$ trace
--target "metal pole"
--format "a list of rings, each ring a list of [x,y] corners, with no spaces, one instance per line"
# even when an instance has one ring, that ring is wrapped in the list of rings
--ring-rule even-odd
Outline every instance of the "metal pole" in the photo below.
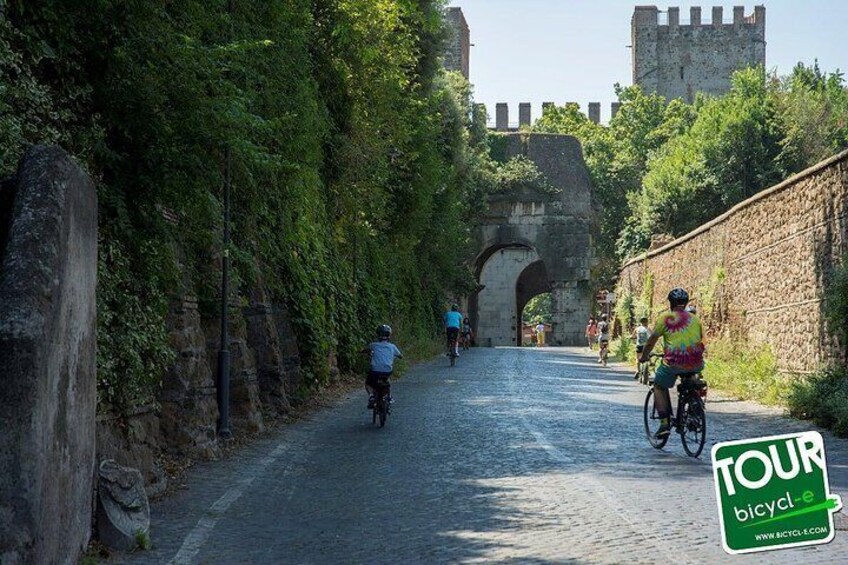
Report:
[[[229,421],[229,383],[230,361],[228,325],[229,247],[230,197],[231,171],[231,152],[228,146],[225,152],[224,212],[223,246],[222,261],[221,320],[221,339],[218,357],[217,392],[217,400],[219,411],[219,418],[218,433],[221,438],[228,439],[232,436]]]

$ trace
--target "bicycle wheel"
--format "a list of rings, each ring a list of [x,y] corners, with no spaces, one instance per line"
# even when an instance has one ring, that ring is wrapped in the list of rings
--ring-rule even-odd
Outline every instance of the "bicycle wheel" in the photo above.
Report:
[[[691,396],[684,404],[680,416],[683,423],[681,437],[684,449],[689,456],[698,458],[701,453],[705,444],[706,432],[706,418],[704,406],[700,397],[696,396]]]
[[[388,398],[382,398],[380,402],[379,419],[379,424],[381,428],[384,427],[386,420],[387,416],[388,404]]]
[[[655,435],[660,426],[660,419],[654,404],[654,389],[651,387],[646,396],[644,410],[644,423],[646,435],[649,442],[654,448],[659,449],[665,446],[668,440],[668,435],[661,438],[656,438]]]

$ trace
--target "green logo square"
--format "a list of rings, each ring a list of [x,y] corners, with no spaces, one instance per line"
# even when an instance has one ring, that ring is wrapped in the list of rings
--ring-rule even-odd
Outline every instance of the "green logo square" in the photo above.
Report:
[[[834,538],[833,513],[841,508],[840,496],[830,494],[823,438],[817,431],[717,443],[711,451],[723,546],[728,553],[734,554],[826,543]]]

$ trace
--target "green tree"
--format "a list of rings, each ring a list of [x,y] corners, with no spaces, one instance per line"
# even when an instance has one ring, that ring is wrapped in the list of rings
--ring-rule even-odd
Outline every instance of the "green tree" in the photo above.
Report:
[[[783,178],[786,172],[778,160],[784,133],[775,97],[767,87],[765,76],[761,68],[739,71],[733,76],[731,92],[720,98],[699,97],[694,108],[697,115],[689,128],[668,140],[649,160],[641,191],[632,203],[634,217],[631,224],[642,238],[633,237],[624,250],[631,253],[646,245],[649,235],[657,233],[680,235],[715,217],[735,204]]]

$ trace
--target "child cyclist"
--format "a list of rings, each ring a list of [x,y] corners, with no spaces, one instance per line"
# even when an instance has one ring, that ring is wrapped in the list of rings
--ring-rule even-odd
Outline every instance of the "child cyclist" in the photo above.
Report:
[[[370,353],[370,366],[368,375],[366,379],[365,387],[369,394],[368,409],[374,408],[375,394],[380,387],[390,387],[389,379],[392,375],[395,358],[402,358],[402,353],[394,344],[389,341],[392,331],[390,326],[383,324],[377,329],[378,341],[370,343],[365,351]]]
[[[687,292],[681,288],[675,288],[667,295],[671,310],[660,315],[638,361],[648,362],[650,354],[660,337],[664,340],[664,358],[656,370],[654,383],[656,408],[662,424],[656,433],[657,438],[669,435],[670,431],[669,416],[671,404],[668,389],[674,386],[677,376],[686,373],[696,373],[702,371],[704,366],[704,346],[701,322],[697,316],[685,310],[689,297]]]

